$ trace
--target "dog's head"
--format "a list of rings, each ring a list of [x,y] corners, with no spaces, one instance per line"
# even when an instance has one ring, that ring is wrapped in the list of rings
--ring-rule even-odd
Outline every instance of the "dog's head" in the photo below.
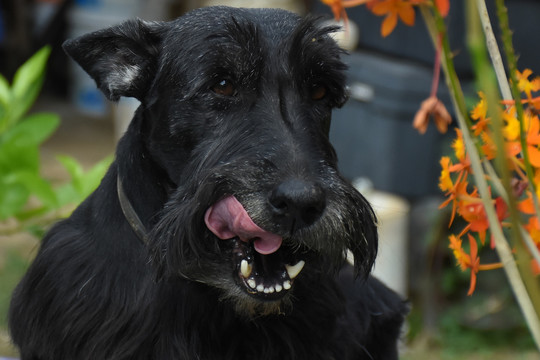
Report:
[[[112,101],[124,96],[138,98],[142,104],[137,114],[136,131],[144,133],[144,147],[157,167],[163,170],[173,188],[151,231],[149,244],[150,252],[162,275],[185,277],[217,288],[222,297],[231,300],[240,311],[254,313],[278,311],[311,282],[340,267],[348,249],[354,254],[356,273],[366,277],[372,267],[377,247],[375,216],[364,198],[338,174],[335,153],[328,139],[331,111],[346,101],[344,65],[340,60],[341,50],[329,35],[337,28],[324,26],[318,20],[304,19],[282,10],[215,7],[196,10],[172,22],[155,23],[136,20],[80,37],[65,44],[66,51],[95,79],[98,86]]]

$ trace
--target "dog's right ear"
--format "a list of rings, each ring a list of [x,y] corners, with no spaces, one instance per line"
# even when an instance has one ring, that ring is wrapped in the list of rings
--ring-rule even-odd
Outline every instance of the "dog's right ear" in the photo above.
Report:
[[[138,19],[127,21],[119,25],[87,34],[71,40],[67,40],[63,45],[64,50],[95,80],[98,87],[110,100],[117,101],[121,96],[132,97],[142,100],[150,85],[153,78],[152,74],[155,72],[160,40],[159,29],[161,28],[160,23],[143,21]]]

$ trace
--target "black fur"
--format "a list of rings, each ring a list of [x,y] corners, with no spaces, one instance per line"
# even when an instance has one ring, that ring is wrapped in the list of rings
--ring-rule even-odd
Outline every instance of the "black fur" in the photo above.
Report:
[[[336,156],[328,138],[331,110],[347,100],[341,51],[329,36],[335,28],[323,27],[316,19],[302,19],[283,10],[252,10],[217,7],[196,10],[172,22],[154,23],[135,20],[68,41],[64,49],[95,79],[98,86],[112,101],[122,96],[136,97],[142,103],[117,149],[116,159],[97,190],[68,219],[57,224],[44,239],[35,260],[13,295],[9,317],[11,334],[24,360],[146,359],[306,359],[397,359],[396,345],[406,308],[404,301],[369,275],[377,250],[376,219],[366,200],[338,174]],[[231,195],[238,200],[256,225],[283,240],[279,249],[268,255],[255,250],[254,240],[238,237],[223,240],[205,222],[205,213]],[[287,291],[272,285],[273,295],[247,288],[239,274],[240,258],[254,257],[259,281],[272,284],[276,277],[287,278],[283,264],[305,260],[304,268]],[[146,244],[138,238],[123,214],[117,192],[117,179],[121,178],[126,195],[148,232]],[[343,264],[347,248],[355,255],[354,268]]]

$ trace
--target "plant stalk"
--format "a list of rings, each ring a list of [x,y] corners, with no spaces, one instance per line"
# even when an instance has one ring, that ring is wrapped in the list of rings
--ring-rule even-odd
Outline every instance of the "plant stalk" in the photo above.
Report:
[[[462,131],[464,142],[469,155],[474,177],[489,221],[491,233],[494,238],[496,250],[503,265],[508,278],[538,348],[540,349],[540,323],[533,304],[522,279],[510,247],[504,235],[492,202],[490,190],[484,175],[480,157],[469,130],[470,122],[465,104],[464,97],[453,63],[446,33],[446,27],[442,18],[436,9],[431,12],[427,6],[421,6],[420,9],[430,33],[434,46],[438,44],[437,37],[442,36],[442,45],[443,56],[441,62],[453,104],[456,110],[456,116],[458,124]]]

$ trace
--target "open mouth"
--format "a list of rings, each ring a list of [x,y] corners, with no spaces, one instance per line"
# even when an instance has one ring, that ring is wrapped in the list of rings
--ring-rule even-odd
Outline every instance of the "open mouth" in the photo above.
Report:
[[[228,196],[210,207],[205,214],[205,221],[207,226],[218,238],[233,242],[233,260],[234,271],[238,284],[249,294],[264,300],[276,300],[284,296],[292,287],[295,280],[305,265],[305,261],[291,257],[293,251],[286,251],[281,236],[265,231],[254,223],[238,200],[233,196]]]
[[[264,298],[270,300],[279,298],[286,294],[292,287],[294,281],[305,265],[305,260],[289,260],[285,259],[285,251],[280,249],[271,254],[264,255],[257,252],[252,242],[247,243],[235,238],[234,240],[233,259],[239,282],[249,294]]]

